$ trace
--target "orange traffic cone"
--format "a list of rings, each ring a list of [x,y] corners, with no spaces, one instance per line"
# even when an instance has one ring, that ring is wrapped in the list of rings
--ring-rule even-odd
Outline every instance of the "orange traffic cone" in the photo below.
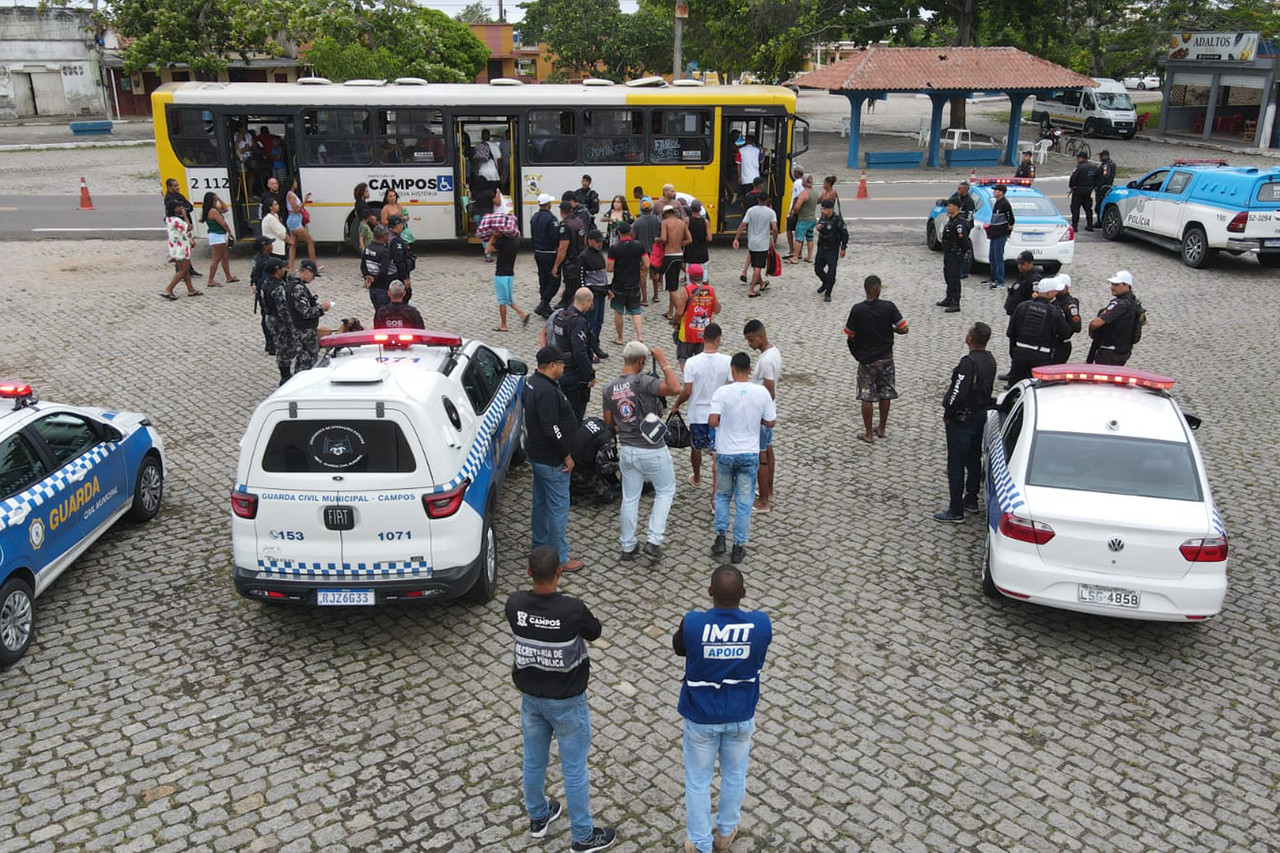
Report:
[[[90,211],[94,209],[85,178],[82,176],[80,180],[80,199],[79,210],[86,211]]]
[[[862,169],[856,197],[858,199],[869,199],[865,170],[865,169]]]
[[[977,180],[976,166],[971,168],[971,173],[969,177],[969,184],[975,184]]]

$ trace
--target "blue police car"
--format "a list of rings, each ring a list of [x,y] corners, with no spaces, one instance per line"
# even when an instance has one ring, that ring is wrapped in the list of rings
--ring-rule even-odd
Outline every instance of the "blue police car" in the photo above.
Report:
[[[0,380],[0,504],[0,667],[12,664],[25,653],[34,636],[33,600],[69,565],[122,516],[139,521],[151,520],[160,510],[164,478],[163,443],[145,415],[98,408],[86,408],[36,401],[29,384]]]
[[[1015,225],[1005,244],[1005,260],[1012,265],[1022,251],[1030,251],[1038,264],[1051,274],[1056,274],[1062,266],[1071,263],[1074,257],[1075,237],[1074,229],[1052,201],[1031,186],[1031,179],[1006,178],[979,178],[969,189],[975,203],[974,224],[972,235],[974,262],[986,264],[990,252],[985,228],[991,223],[994,186],[1003,185],[1014,215]],[[940,239],[948,220],[944,199],[940,199],[931,210],[926,223],[926,245],[936,251],[941,249]]]

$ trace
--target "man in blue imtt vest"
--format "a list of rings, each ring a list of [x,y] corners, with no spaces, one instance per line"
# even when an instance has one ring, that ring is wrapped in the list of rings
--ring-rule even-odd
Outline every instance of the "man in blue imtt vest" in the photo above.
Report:
[[[729,850],[737,834],[745,788],[755,711],[759,696],[759,677],[773,633],[769,615],[759,611],[746,612],[739,608],[745,591],[742,572],[729,564],[714,570],[708,592],[714,604],[709,610],[687,612],[672,639],[675,654],[685,657],[685,675],[677,708],[684,719],[683,752],[685,765],[687,828],[686,853]],[[721,767],[720,803],[713,836],[710,789],[717,756]]]

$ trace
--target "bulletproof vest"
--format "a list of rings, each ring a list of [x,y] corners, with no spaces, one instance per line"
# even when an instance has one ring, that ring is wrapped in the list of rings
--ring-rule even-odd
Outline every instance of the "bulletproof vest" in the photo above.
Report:
[[[1016,342],[1045,347],[1052,347],[1058,344],[1058,330],[1053,320],[1054,309],[1044,300],[1037,299],[1028,301]]]
[[[576,309],[566,308],[557,311],[553,319],[552,328],[554,344],[564,355],[568,356],[573,352],[569,335],[569,324]]]
[[[277,295],[280,290],[285,287],[285,280],[277,279],[273,276],[268,275],[264,275],[259,291],[262,302],[268,311],[275,313],[277,305]]]
[[[300,279],[290,278],[287,283],[286,302],[289,314],[294,326],[300,329],[314,329],[318,327],[318,317],[307,317],[298,310],[295,296],[300,288],[304,292],[308,301],[314,306],[317,301],[315,296]]]

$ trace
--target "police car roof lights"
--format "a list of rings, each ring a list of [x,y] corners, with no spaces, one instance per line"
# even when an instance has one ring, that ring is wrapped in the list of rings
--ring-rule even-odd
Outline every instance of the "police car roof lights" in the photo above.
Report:
[[[1229,164],[1227,160],[1220,158],[1191,158],[1185,159],[1181,158],[1173,160],[1173,166],[1194,166],[1198,165],[1205,166],[1228,166]]]
[[[19,409],[34,403],[33,392],[30,384],[9,380],[0,380],[0,399],[15,399],[14,409]]]
[[[403,349],[415,345],[436,346],[454,348],[462,347],[462,339],[458,335],[435,331],[415,329],[376,329],[351,332],[339,333],[327,336],[320,341],[320,345],[325,348],[352,347],[368,345],[377,345],[382,347]]]
[[[1013,186],[1030,187],[1033,183],[1033,179],[1029,178],[1005,177],[980,177],[973,183],[978,186]]]
[[[1084,382],[1132,386],[1156,390],[1167,390],[1172,388],[1175,383],[1173,378],[1143,370],[1119,366],[1078,365],[1060,364],[1032,368],[1032,378],[1046,382]]]

